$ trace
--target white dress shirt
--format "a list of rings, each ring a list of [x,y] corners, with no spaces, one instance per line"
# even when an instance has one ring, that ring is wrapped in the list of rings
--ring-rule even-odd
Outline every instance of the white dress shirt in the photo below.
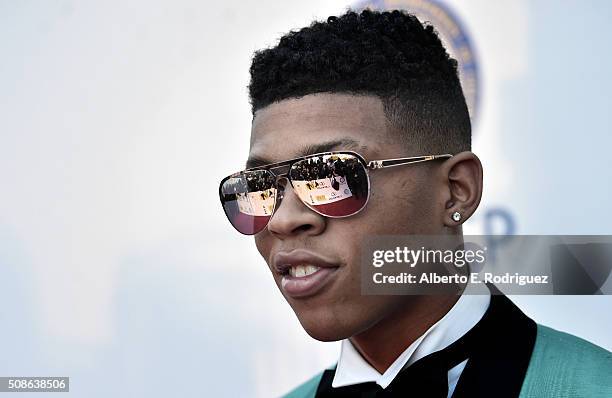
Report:
[[[446,315],[433,325],[404,351],[382,375],[366,361],[348,339],[343,340],[341,344],[341,351],[332,383],[332,387],[339,387],[368,382],[375,382],[384,389],[389,385],[403,368],[432,353],[443,349],[456,341],[478,323],[490,305],[490,294],[476,295],[463,294]],[[452,395],[462,372],[468,360],[466,360],[448,371],[448,398]]]

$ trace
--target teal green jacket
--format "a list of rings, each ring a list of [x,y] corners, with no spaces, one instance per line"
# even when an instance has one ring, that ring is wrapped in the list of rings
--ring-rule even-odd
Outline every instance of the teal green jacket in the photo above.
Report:
[[[577,337],[537,324],[537,333],[534,347],[520,393],[519,398],[612,398],[612,353],[602,348]],[[314,398],[323,373],[321,372],[283,397],[287,398]]]

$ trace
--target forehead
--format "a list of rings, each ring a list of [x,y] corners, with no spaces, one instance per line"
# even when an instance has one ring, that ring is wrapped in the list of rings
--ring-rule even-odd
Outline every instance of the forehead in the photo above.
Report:
[[[312,148],[326,142],[344,141],[353,141],[357,144],[349,148],[332,148],[357,150],[367,157],[380,151],[381,146],[388,142],[390,138],[387,129],[387,125],[382,102],[378,97],[343,94],[313,94],[296,99],[289,99],[272,104],[256,112],[252,125],[251,137],[250,158],[266,159],[271,163],[303,155],[304,148]]]

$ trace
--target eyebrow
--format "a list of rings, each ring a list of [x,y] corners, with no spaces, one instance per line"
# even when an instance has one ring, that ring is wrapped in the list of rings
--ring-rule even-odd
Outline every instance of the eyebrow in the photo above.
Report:
[[[329,152],[337,149],[354,150],[358,150],[362,151],[368,148],[352,138],[339,138],[341,139],[332,140],[312,145],[306,146],[299,150],[294,158],[325,152]],[[266,158],[254,155],[251,155],[246,162],[246,169],[263,166],[277,162]]]

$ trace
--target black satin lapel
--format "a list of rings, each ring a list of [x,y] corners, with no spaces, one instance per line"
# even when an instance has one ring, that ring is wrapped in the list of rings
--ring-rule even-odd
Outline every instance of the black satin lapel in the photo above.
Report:
[[[515,398],[519,396],[529,363],[535,342],[537,327],[534,321],[529,318],[505,296],[492,291],[491,303],[483,318],[479,323],[482,327],[479,331],[477,340],[474,345],[472,353],[461,375],[452,397],[457,398],[494,397],[499,398]]]
[[[317,389],[315,396],[315,398],[323,398],[330,395],[331,390],[332,386],[331,386],[335,373],[335,368],[333,369],[329,369],[325,370],[322,376]]]

